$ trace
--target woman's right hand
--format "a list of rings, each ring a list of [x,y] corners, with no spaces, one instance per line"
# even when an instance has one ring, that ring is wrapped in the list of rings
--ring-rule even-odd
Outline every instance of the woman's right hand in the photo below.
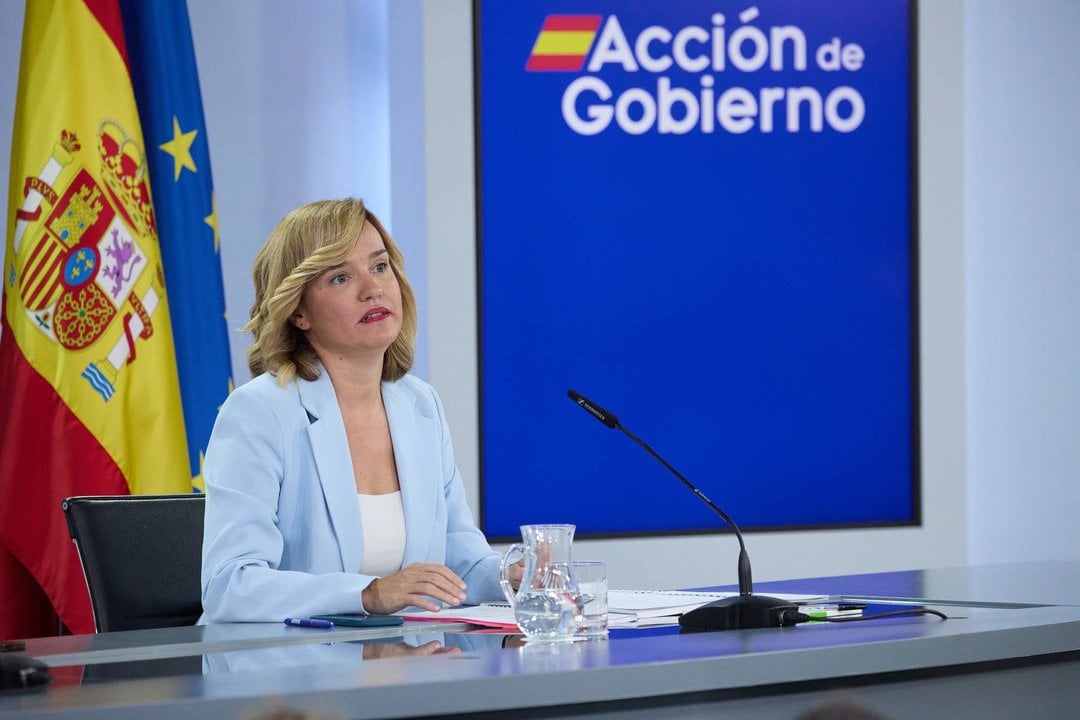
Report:
[[[442,608],[433,599],[452,606],[458,605],[465,600],[465,583],[445,565],[425,563],[414,563],[393,574],[372,581],[362,592],[362,600],[365,610],[372,614],[391,614],[411,605],[435,612]]]

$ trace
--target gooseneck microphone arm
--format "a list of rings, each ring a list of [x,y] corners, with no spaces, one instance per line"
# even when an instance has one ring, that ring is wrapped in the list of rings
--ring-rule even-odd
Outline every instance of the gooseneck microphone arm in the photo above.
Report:
[[[568,389],[567,394],[576,403],[609,428],[620,430],[634,441],[676,477],[681,483],[701,500],[733,530],[738,540],[740,547],[738,566],[739,595],[747,596],[752,594],[752,577],[750,561],[742,533],[731,517],[709,499],[706,495],[679,472],[645,442],[620,423],[617,417],[574,390]]]
[[[753,595],[751,565],[743,536],[735,522],[696,487],[649,446],[620,423],[616,416],[572,389],[568,389],[567,394],[573,401],[607,427],[620,430],[633,440],[677,478],[727,524],[735,533],[740,546],[738,565],[739,596],[716,601],[683,615],[680,619],[681,627],[693,629],[736,629],[777,627],[793,624],[795,606],[786,600],[765,596]]]

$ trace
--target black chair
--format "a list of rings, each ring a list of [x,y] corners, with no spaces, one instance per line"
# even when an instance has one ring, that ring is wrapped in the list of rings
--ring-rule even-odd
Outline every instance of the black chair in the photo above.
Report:
[[[77,548],[90,594],[96,628],[100,632],[193,625],[201,614],[201,562],[205,498],[199,494],[183,495],[82,496],[66,498],[62,504],[71,537]]]

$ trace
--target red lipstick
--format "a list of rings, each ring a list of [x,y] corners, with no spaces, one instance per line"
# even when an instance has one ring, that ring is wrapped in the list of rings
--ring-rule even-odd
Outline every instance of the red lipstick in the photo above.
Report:
[[[391,314],[389,310],[383,307],[375,307],[365,313],[360,320],[364,324],[377,322],[388,318]]]

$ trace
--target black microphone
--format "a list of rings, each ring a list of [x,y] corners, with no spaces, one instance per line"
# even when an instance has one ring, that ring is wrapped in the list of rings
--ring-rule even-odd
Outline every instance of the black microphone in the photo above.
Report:
[[[616,416],[574,390],[568,389],[567,394],[577,404],[607,427],[621,430],[681,481],[691,491],[730,526],[735,533],[740,546],[738,565],[739,595],[712,602],[682,615],[679,620],[680,627],[698,630],[716,630],[779,627],[794,624],[796,606],[788,601],[778,598],[753,594],[751,565],[742,534],[735,522],[696,487],[649,446],[620,423]]]

